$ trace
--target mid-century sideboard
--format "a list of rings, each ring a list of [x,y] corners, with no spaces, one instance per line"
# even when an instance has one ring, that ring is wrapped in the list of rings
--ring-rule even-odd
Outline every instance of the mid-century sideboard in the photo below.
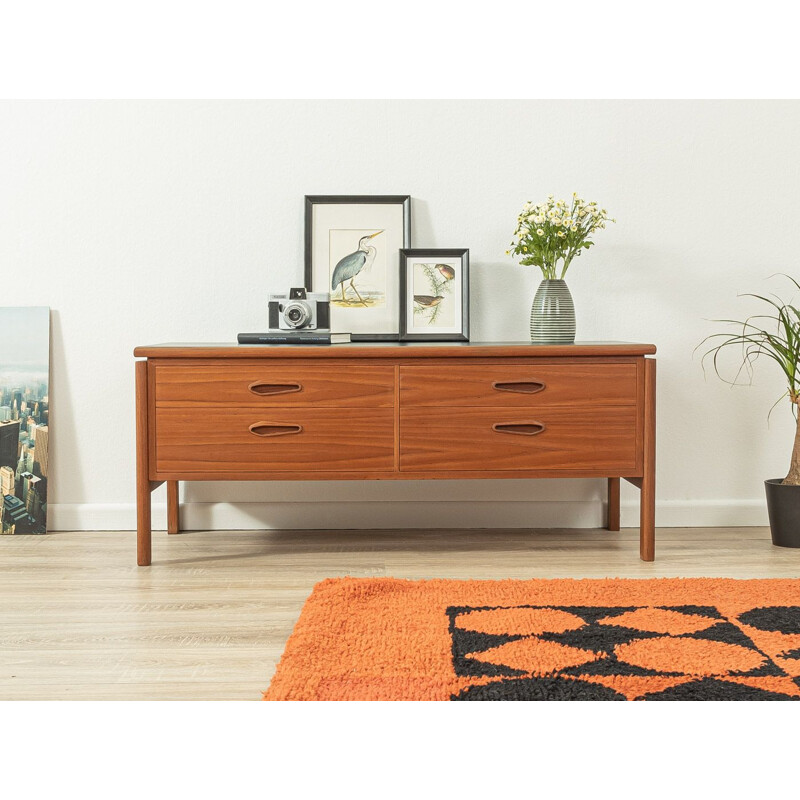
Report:
[[[151,491],[167,481],[168,533],[179,532],[178,482],[182,480],[363,480],[598,477],[608,479],[608,530],[620,530],[620,478],[640,488],[640,558],[654,561],[655,411],[656,367],[653,344],[581,343],[570,345],[534,345],[518,343],[412,343],[384,342],[325,346],[176,344],[136,347],[136,373],[138,565],[151,564]]]

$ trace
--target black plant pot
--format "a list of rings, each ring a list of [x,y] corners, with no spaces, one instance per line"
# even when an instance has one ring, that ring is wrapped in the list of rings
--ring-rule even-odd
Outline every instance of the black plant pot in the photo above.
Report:
[[[768,513],[773,544],[784,547],[800,548],[800,486],[782,484],[782,479],[770,479],[765,481],[765,485]]]

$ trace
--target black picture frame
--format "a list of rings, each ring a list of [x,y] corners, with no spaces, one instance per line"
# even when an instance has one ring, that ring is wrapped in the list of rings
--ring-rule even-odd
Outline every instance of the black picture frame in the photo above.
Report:
[[[404,249],[400,253],[400,340],[409,342],[418,341],[469,341],[469,250],[465,248],[447,249]],[[408,279],[408,261],[412,259],[424,258],[434,260],[447,258],[460,260],[461,279],[462,283],[460,295],[461,305],[461,331],[457,333],[417,333],[408,331],[407,318],[409,294]]]
[[[411,244],[411,195],[306,195],[305,199],[304,264],[304,280],[306,289],[313,291],[328,291],[330,287],[313,287],[313,224],[314,206],[324,204],[378,204],[385,205],[392,204],[402,206],[403,216],[403,248],[409,248]],[[400,337],[399,329],[397,333],[352,333],[351,341],[397,341]]]

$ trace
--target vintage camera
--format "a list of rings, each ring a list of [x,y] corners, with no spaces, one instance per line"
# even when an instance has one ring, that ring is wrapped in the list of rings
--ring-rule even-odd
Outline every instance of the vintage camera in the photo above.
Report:
[[[268,300],[269,320],[269,326],[270,330],[297,331],[327,331],[330,327],[330,299],[328,293],[308,293],[305,288],[291,288],[288,294],[278,294],[270,295]]]

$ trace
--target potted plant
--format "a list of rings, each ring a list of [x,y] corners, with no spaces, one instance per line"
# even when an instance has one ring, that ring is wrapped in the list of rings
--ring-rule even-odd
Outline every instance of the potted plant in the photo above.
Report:
[[[526,203],[518,217],[516,231],[507,254],[521,255],[520,264],[540,267],[543,277],[532,304],[530,323],[531,341],[535,343],[573,343],[575,338],[575,316],[572,298],[564,278],[573,259],[595,243],[589,238],[596,230],[605,228],[608,221],[615,222],[595,201],[587,202],[573,193],[571,203],[555,199],[551,193],[546,201],[538,204]]]
[[[762,355],[779,364],[788,388],[775,404],[787,397],[797,423],[789,470],[786,477],[765,480],[767,505],[773,544],[785,547],[800,547],[800,422],[797,409],[800,401],[800,312],[797,307],[776,297],[746,294],[768,305],[767,313],[753,315],[743,321],[729,320],[715,320],[737,326],[736,332],[714,334],[706,338],[702,344],[712,339],[720,342],[705,352],[702,358],[703,364],[710,356],[717,375],[724,380],[719,371],[718,357],[722,351],[732,346],[740,348],[741,364],[733,379],[725,382],[736,384],[743,371],[751,376],[753,363]],[[798,290],[800,285],[794,278],[786,276]]]

